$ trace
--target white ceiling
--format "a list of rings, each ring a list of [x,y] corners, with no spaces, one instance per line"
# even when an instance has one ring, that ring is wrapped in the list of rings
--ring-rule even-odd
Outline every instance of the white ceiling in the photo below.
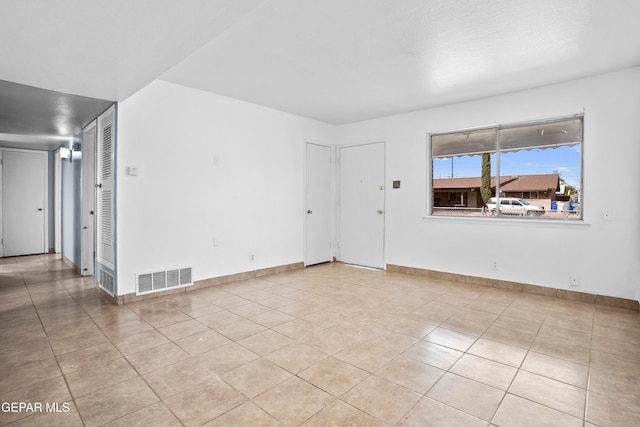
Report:
[[[347,0],[56,0],[1,0],[0,11],[4,23],[0,27],[0,79],[74,95],[121,102],[153,80],[159,79],[252,102],[330,123],[343,124],[534,87],[640,65],[640,0]],[[0,135],[9,122],[2,114],[3,96],[0,100]],[[35,135],[39,123],[33,123]]]

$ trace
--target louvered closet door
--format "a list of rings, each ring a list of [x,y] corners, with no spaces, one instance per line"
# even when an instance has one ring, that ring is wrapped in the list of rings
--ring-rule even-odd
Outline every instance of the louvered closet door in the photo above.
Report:
[[[115,160],[114,154],[115,142],[115,107],[112,107],[98,118],[97,182],[97,198],[98,202],[97,211],[97,261],[110,269],[114,269],[114,188]]]

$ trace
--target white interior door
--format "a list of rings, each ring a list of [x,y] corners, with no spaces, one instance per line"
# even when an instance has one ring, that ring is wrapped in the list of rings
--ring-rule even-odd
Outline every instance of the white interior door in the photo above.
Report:
[[[384,186],[385,178],[385,146],[383,142],[369,144],[341,147],[339,151],[339,259],[343,262],[377,268],[384,268],[384,222],[385,190]]]
[[[81,220],[82,227],[81,238],[81,275],[88,276],[94,275],[95,233],[94,225],[95,197],[95,157],[96,135],[96,123],[95,121],[83,130],[82,137],[82,152],[81,175],[82,179]]]
[[[48,250],[47,226],[48,198],[47,174],[48,164],[47,152],[31,151],[20,151],[2,150],[2,219],[3,241],[3,256],[13,256],[46,253]]]
[[[331,147],[311,143],[307,143],[306,148],[306,250],[305,265],[311,265],[331,261]]]
[[[114,200],[114,190],[115,158],[114,154],[115,142],[115,108],[111,107],[97,119],[97,218],[97,246],[96,254],[97,262],[113,270],[114,266],[115,243],[114,238],[115,231],[114,222],[115,211]]]

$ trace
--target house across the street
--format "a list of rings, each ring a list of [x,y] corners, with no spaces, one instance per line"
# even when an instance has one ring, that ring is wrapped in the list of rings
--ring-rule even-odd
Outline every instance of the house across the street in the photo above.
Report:
[[[558,174],[541,174],[533,175],[504,176],[500,178],[500,194],[505,197],[515,197],[530,200],[544,200],[548,203],[556,200],[556,192],[560,191],[560,178]],[[481,177],[470,177],[468,178],[455,178],[433,179],[433,189],[434,193],[433,206],[438,207],[456,207],[481,208],[484,204],[480,193]],[[491,177],[491,184],[492,195],[496,194],[495,183],[495,177]]]

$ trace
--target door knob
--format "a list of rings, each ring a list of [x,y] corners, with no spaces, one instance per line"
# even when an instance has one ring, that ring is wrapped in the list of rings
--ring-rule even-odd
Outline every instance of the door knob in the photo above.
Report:
[[[378,210],[377,212],[378,214],[382,214],[384,212],[382,210]]]
[[[307,210],[307,214],[312,214],[312,210]]]

